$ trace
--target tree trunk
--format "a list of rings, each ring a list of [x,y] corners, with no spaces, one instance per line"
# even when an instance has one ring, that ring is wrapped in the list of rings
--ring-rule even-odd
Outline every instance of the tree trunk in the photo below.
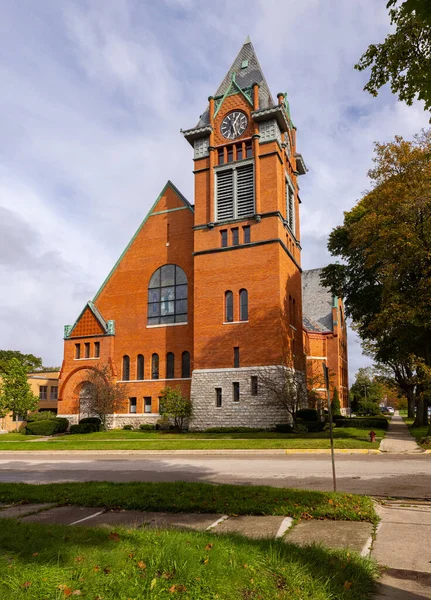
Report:
[[[415,420],[412,427],[422,427],[428,424],[426,404],[424,398],[422,390],[421,392],[417,394],[416,403],[416,415]]]
[[[408,410],[408,417],[414,419],[415,417],[415,410],[414,412],[415,404],[415,397],[414,388],[409,386],[407,390]]]

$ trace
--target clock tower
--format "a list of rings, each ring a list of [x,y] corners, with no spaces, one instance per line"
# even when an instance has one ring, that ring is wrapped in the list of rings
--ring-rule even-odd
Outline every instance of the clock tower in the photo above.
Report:
[[[303,160],[296,148],[296,129],[291,117],[287,95],[281,92],[274,101],[251,42],[248,37],[234,62],[194,128],[182,132],[194,149],[195,201],[194,236],[194,365],[191,394],[195,407],[194,426],[200,429],[228,422],[232,426],[250,423],[250,413],[259,412],[259,426],[272,426],[281,419],[276,408],[263,407],[258,391],[260,369],[282,364],[304,371],[302,331],[301,257],[298,176],[307,172]]]

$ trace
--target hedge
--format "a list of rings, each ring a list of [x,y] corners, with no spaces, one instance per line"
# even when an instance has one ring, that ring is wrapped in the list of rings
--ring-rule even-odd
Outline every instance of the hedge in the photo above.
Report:
[[[314,409],[305,408],[297,411],[295,417],[295,422],[298,422],[299,419],[301,419],[308,422],[311,421],[319,421],[319,415],[316,409]]]
[[[289,424],[276,424],[275,429],[276,432],[281,433],[292,433],[293,431],[293,426]]]
[[[51,411],[44,411],[40,412],[37,412],[29,413],[26,418],[27,423],[33,422],[37,422],[41,421],[52,420],[56,418],[56,413],[55,413]]]
[[[49,436],[60,433],[64,433],[67,429],[69,425],[68,419],[64,418],[60,418],[56,418],[43,421],[37,421],[28,423],[25,429],[26,435],[36,435]]]
[[[79,424],[84,424],[88,423],[93,424],[100,426],[102,423],[100,418],[98,417],[88,417],[80,419]]]
[[[140,423],[139,429],[143,431],[152,431],[158,429],[158,427],[156,424],[146,423],[142,423],[141,425]]]
[[[381,417],[363,417],[361,418],[355,417],[349,418],[336,419],[335,424],[336,427],[345,427],[368,428],[372,429],[374,428],[387,430],[389,422],[387,418]]]
[[[76,425],[72,425],[70,428],[70,434],[87,434],[99,431],[99,425],[98,425],[94,423],[90,423],[86,422],[84,423],[80,422],[82,423]]]
[[[263,428],[258,428],[244,427],[238,426],[240,427],[217,427],[209,428],[204,430],[205,433],[245,433],[260,432],[267,431]]]

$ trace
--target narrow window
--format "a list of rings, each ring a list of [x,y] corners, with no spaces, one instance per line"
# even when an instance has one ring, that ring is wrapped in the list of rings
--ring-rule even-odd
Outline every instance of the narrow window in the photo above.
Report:
[[[166,356],[166,378],[169,379],[173,379],[174,377],[174,355],[172,352],[168,352]]]
[[[258,394],[258,376],[251,376],[251,395],[253,396],[257,396]]]
[[[187,350],[182,353],[182,378],[190,378],[190,354]]]
[[[239,245],[239,229],[237,228],[232,228],[231,232],[232,234],[232,245],[236,246]]]
[[[222,388],[215,388],[216,394],[216,407],[222,407]]]
[[[233,322],[233,294],[231,291],[227,291],[226,293],[225,291],[225,322]]]
[[[123,358],[123,378],[122,376],[123,381],[128,381],[130,378],[130,359],[128,355],[124,355]]]
[[[144,356],[140,353],[137,357],[137,380],[143,380],[144,378]]]
[[[224,152],[223,148],[218,150],[218,164],[220,165],[224,164]]]
[[[294,196],[294,192],[288,181],[286,179],[286,213],[287,223],[290,230],[295,236],[295,215]]]
[[[233,401],[235,402],[239,402],[240,398],[240,386],[239,382],[233,382]]]
[[[246,142],[246,157],[248,158],[252,157],[253,153],[252,152],[252,142],[250,141],[251,142]]]
[[[75,344],[75,359],[80,359],[81,353],[81,344],[77,343],[79,344]]]
[[[151,413],[152,411],[152,398],[150,397],[144,397],[144,412],[147,413]]]
[[[47,398],[47,390],[48,390],[47,386],[39,386],[39,399],[42,400],[46,400]]]
[[[243,153],[242,144],[239,144],[237,147],[237,160],[242,160],[243,156]]]
[[[227,247],[228,243],[228,231],[226,230],[222,230],[220,231],[221,237],[221,247]]]
[[[57,400],[58,398],[58,386],[51,386],[50,391],[50,400]]]
[[[90,356],[90,343],[86,343],[84,344],[85,350],[84,349],[85,354],[85,358],[89,358]]]
[[[248,293],[246,289],[242,289],[239,294],[240,304],[240,321],[247,321],[248,319]]]
[[[94,345],[94,356],[95,358],[99,358],[100,356],[100,342],[95,342]]]
[[[292,302],[292,312],[293,310],[292,318],[293,324],[296,328],[296,313],[295,300],[293,297]]]
[[[152,379],[159,379],[159,358],[158,354],[154,353],[152,356]]]
[[[233,160],[233,146],[229,146],[227,150],[227,162],[232,162]]]
[[[216,175],[216,187],[217,221],[222,221],[234,218],[234,184],[233,169],[228,169],[226,170],[220,170]]]
[[[243,243],[246,244],[250,243],[250,238],[251,240],[250,233],[250,226],[244,226],[243,229]]]
[[[130,397],[129,400],[129,412],[132,413],[136,413],[137,411],[137,398],[135,397]]]
[[[240,358],[239,347],[234,347],[234,368],[239,368],[240,364]]]

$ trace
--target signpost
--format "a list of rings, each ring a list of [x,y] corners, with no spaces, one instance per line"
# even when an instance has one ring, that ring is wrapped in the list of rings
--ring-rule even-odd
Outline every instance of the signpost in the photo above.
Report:
[[[331,405],[330,391],[329,380],[329,371],[327,367],[325,362],[322,363],[323,369],[326,389],[327,393],[328,409],[329,416],[330,436],[331,456],[332,462],[333,484],[333,489],[335,493],[337,491],[336,486],[335,460],[334,455],[333,430],[333,427]]]

